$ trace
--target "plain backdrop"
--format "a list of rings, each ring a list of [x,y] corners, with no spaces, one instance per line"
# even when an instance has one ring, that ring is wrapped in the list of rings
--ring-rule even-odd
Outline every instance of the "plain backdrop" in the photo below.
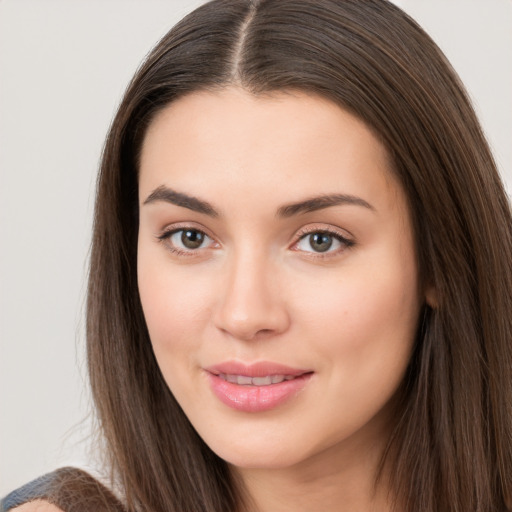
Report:
[[[90,406],[84,364],[83,320],[85,283],[96,173],[104,137],[125,86],[148,50],[174,23],[202,1],[193,0],[0,0],[0,496],[38,475],[66,464],[92,468],[98,466],[88,448],[90,436]],[[398,4],[419,21],[444,50],[465,83],[474,102],[509,190],[512,185],[512,0],[396,0]]]

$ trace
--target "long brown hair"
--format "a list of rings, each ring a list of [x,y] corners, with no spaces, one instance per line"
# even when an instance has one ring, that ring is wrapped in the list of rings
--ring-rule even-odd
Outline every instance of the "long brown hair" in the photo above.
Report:
[[[386,145],[411,207],[422,283],[436,288],[436,306],[424,306],[414,352],[403,386],[396,424],[383,461],[390,470],[390,486],[398,509],[410,512],[486,512],[504,510],[510,497],[512,473],[512,224],[508,202],[487,144],[462,85],[439,49],[414,21],[386,0],[213,0],[186,17],[161,40],[137,72],[125,94],[106,141],[98,184],[87,308],[88,362],[93,394],[111,462],[129,510],[194,512],[207,511],[233,511],[242,509],[242,491],[225,462],[215,455],[198,436],[165,384],[153,354],[138,295],[136,271],[138,219],[137,192],[138,157],[144,133],[156,113],[175,99],[194,91],[236,85],[256,94],[291,88],[326,97],[363,120]]]

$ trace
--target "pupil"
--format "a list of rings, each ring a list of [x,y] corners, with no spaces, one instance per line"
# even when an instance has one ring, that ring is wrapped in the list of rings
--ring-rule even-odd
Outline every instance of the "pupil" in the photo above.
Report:
[[[181,237],[182,244],[189,249],[194,249],[198,248],[202,245],[204,238],[204,234],[198,231],[190,230],[183,230]]]
[[[309,238],[311,247],[317,252],[324,252],[328,250],[332,246],[333,240],[332,236],[326,233],[312,233]]]

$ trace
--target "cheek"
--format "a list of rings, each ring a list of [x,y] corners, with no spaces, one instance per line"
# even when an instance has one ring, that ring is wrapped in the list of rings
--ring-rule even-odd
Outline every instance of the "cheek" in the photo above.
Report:
[[[190,352],[199,345],[202,338],[198,334],[205,326],[210,314],[211,307],[210,303],[212,291],[212,286],[184,267],[174,268],[165,257],[154,257],[143,250],[139,250],[138,279],[139,291],[144,314],[150,337],[156,357],[161,367],[163,363],[171,364],[176,360],[174,356]],[[168,357],[172,351],[173,357]]]
[[[301,312],[297,317],[301,319],[301,331],[307,333],[307,338],[313,340],[312,344],[322,361],[329,361],[329,368],[335,379],[353,383],[371,391],[387,386],[391,389],[398,384],[408,363],[415,337],[420,306],[415,265],[411,258],[378,258],[380,263],[374,272],[367,270],[372,267],[365,264],[345,268],[338,279],[326,279],[321,294],[315,293],[313,300],[304,301]]]
[[[198,381],[189,378],[197,372],[198,364],[197,354],[201,351],[204,330],[210,314],[209,292],[212,287],[187,272],[183,267],[173,268],[165,258],[148,258],[141,252],[139,256],[139,271],[138,275],[139,291],[145,319],[155,357],[164,379],[180,404],[193,403],[200,389]]]
[[[409,272],[403,272],[403,268],[396,267],[396,273],[390,265],[385,272],[367,273],[355,268],[345,272],[343,278],[332,282],[332,286],[324,286],[324,293],[316,295],[314,300],[304,303],[300,328],[314,354],[314,361],[320,361],[319,372],[325,380],[327,391],[317,398],[324,403],[326,414],[321,419],[325,430],[330,433],[327,442],[334,442],[341,437],[350,435],[364,425],[380,425],[380,421],[386,421],[386,406],[399,387],[409,362],[415,337],[419,307],[414,268]]]

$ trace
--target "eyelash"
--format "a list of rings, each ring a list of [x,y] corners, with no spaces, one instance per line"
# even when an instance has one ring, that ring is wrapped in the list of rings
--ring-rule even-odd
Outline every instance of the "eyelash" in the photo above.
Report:
[[[179,248],[170,244],[170,240],[173,235],[181,232],[188,231],[193,231],[202,235],[203,235],[213,241],[213,238],[207,234],[204,230],[188,225],[181,226],[173,226],[164,230],[161,234],[157,235],[158,241],[164,243],[167,250],[174,254],[180,256],[193,257],[198,256],[199,249],[196,250],[192,249],[187,250]]]
[[[307,228],[298,231],[296,240],[292,245],[291,250],[300,251],[296,248],[300,242],[313,234],[324,234],[333,237],[336,241],[340,243],[342,247],[338,250],[322,252],[310,251],[305,251],[309,258],[320,259],[335,257],[346,250],[354,246],[356,242],[343,235],[338,231],[332,228],[317,227]],[[166,247],[170,252],[179,256],[192,257],[199,256],[199,250],[204,248],[192,249],[184,250],[168,243],[173,235],[188,230],[198,233],[208,238],[213,241],[213,238],[204,231],[193,226],[187,225],[182,226],[173,226],[165,230],[155,238],[160,242],[165,243]]]
[[[292,250],[298,250],[293,248],[298,246],[301,241],[314,234],[324,234],[330,236],[340,243],[341,247],[337,250],[323,252],[307,251],[309,258],[320,259],[325,259],[335,257],[354,246],[355,245],[355,241],[348,238],[339,231],[333,228],[317,227],[300,229],[297,235],[297,239],[292,246]]]

